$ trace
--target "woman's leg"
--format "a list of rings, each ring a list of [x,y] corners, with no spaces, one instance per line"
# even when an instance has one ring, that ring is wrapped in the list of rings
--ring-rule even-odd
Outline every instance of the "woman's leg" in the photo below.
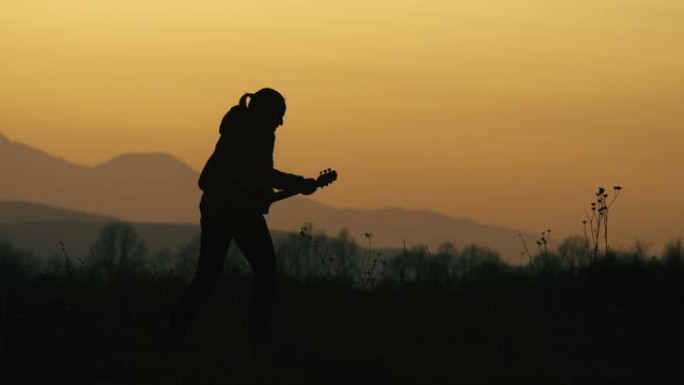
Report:
[[[269,325],[276,294],[276,259],[274,247],[268,227],[262,215],[250,215],[240,220],[240,225],[236,228],[234,239],[250,265],[253,273],[254,285],[250,307],[248,333],[253,336],[260,335],[267,331]]]
[[[186,290],[172,313],[167,335],[168,339],[182,338],[186,335],[202,303],[212,294],[223,268],[224,261],[231,241],[231,227],[225,222],[207,222],[203,217],[200,249],[197,267],[195,276],[191,284]]]

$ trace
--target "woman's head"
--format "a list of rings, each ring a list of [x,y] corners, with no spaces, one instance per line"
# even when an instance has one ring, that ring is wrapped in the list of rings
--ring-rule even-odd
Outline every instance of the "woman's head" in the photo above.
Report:
[[[253,94],[249,93],[244,94],[240,100],[240,106],[249,110],[253,115],[253,117],[261,123],[274,129],[283,124],[283,118],[286,108],[285,100],[279,92],[270,88],[264,88]]]

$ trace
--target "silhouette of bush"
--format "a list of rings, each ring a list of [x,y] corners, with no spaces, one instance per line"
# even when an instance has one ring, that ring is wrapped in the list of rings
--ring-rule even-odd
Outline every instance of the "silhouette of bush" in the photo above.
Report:
[[[586,266],[589,264],[591,259],[588,253],[588,246],[585,238],[581,236],[577,235],[575,236],[571,236],[563,240],[558,247],[558,257],[560,260],[560,265],[565,268],[574,269]]]
[[[668,269],[676,270],[680,270],[684,269],[684,250],[681,238],[676,240],[667,242],[665,248],[663,255],[663,262]]]
[[[147,250],[145,242],[131,225],[123,222],[113,222],[104,225],[101,229],[97,238],[93,244],[92,267],[94,271],[110,281],[121,281],[125,280],[132,275],[144,270],[146,263],[146,256]]]
[[[15,284],[26,276],[28,272],[27,265],[28,259],[27,255],[17,250],[8,242],[0,242],[0,288],[10,286]]]
[[[362,250],[349,236],[347,231],[343,230],[335,237],[329,237],[324,233],[312,234],[312,225],[302,226],[299,234],[292,234],[279,244],[277,250],[278,259],[277,260],[279,272],[286,276],[299,279],[328,278],[351,285],[359,284],[362,279]]]
[[[443,244],[438,249],[438,253],[434,255],[430,253],[428,248],[424,246],[414,246],[391,258],[386,264],[386,273],[385,278],[391,281],[402,283],[410,282],[431,283],[439,285],[447,285],[451,282],[459,280],[471,279],[495,274],[501,270],[503,264],[498,253],[490,249],[474,245],[468,245],[459,252],[452,244]]]
[[[500,271],[503,264],[497,252],[487,248],[474,245],[470,245],[465,247],[456,260],[457,260],[466,277],[477,277],[493,275]]]

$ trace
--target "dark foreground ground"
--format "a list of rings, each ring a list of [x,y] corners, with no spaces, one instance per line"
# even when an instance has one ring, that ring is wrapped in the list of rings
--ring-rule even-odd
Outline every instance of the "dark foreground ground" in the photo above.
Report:
[[[469,383],[612,384],[635,383],[682,383],[684,379],[683,271],[641,261],[633,264],[600,265],[545,274],[503,267],[455,279],[406,281],[382,280],[356,289],[336,278],[281,279],[272,340],[253,344],[243,335],[251,282],[249,274],[225,272],[213,298],[206,304],[185,349],[155,352],[153,341],[160,325],[185,285],[184,277],[143,273],[108,283],[82,271],[5,277],[2,297],[1,383],[88,384],[260,384]]]

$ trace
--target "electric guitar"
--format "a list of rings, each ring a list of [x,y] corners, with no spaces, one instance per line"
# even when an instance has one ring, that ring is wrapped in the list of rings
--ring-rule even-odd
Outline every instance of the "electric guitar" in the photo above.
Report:
[[[224,195],[224,198],[220,198],[215,195],[208,199],[206,192],[203,198],[204,210],[218,210],[227,205],[231,207],[243,207],[251,211],[255,211],[267,214],[271,205],[276,202],[292,197],[301,193],[301,191],[285,189],[273,192],[270,196],[265,199],[256,199],[248,193],[238,189],[231,189],[228,193]],[[331,169],[324,169],[315,181],[316,188],[322,188],[334,182],[337,178],[337,172]]]
[[[316,181],[317,188],[322,188],[334,182],[337,178],[337,174],[335,170],[329,169],[321,171]],[[271,204],[284,199],[300,194],[301,192],[297,191],[285,190],[279,190],[273,194],[270,200]]]
[[[320,172],[318,176],[315,181],[317,188],[323,188],[327,186],[337,180],[337,172],[334,170],[328,168]],[[267,213],[270,205],[274,203],[291,197],[299,194],[302,192],[298,191],[284,189],[274,192],[270,199],[268,203],[266,209]]]

